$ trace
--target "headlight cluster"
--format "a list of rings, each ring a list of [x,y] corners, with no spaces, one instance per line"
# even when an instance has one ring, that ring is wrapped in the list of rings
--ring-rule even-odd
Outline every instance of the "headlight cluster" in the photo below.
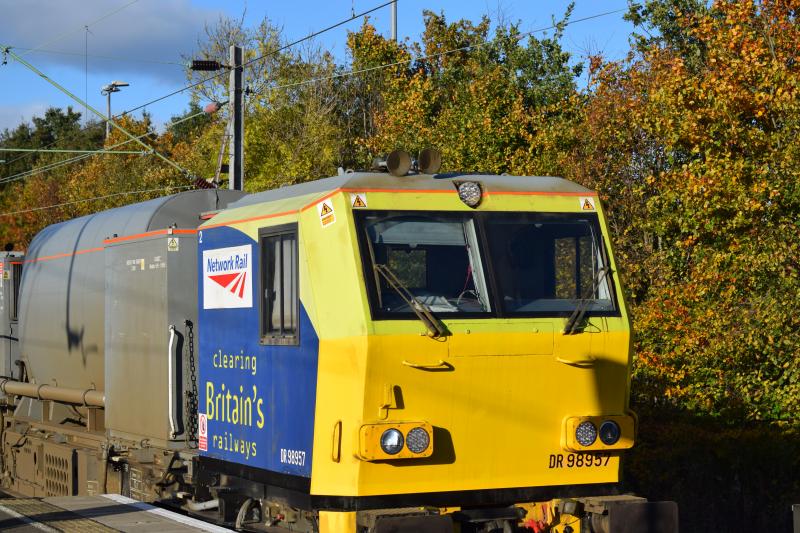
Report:
[[[361,426],[359,433],[359,458],[368,461],[378,461],[404,459],[418,459],[432,456],[434,446],[433,428],[430,423],[420,421],[416,422],[403,422],[368,424]]]
[[[420,454],[426,451],[430,443],[430,435],[423,427],[414,427],[407,434],[404,440],[402,432],[395,428],[391,428],[384,431],[380,440],[381,449],[388,455],[396,455],[403,449],[404,441],[407,448],[415,454]]]
[[[575,438],[577,442],[583,446],[588,447],[594,444],[598,436],[598,431],[594,423],[590,421],[583,421],[577,427],[575,431]],[[606,420],[601,424],[599,432],[599,437],[602,443],[608,446],[612,446],[619,441],[621,434],[621,430],[618,424],[612,420]]]
[[[564,420],[562,444],[566,449],[576,452],[587,451],[618,450],[631,448],[634,444],[635,422],[633,416],[623,415],[570,417]]]

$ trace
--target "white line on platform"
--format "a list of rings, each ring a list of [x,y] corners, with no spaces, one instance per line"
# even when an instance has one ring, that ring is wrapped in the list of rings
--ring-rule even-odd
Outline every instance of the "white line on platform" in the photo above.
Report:
[[[44,531],[50,533],[58,533],[59,530],[38,522],[7,507],[3,505],[0,505],[0,511],[9,515],[18,520],[39,530]]]
[[[204,522],[200,520],[189,517],[160,508],[154,506],[150,504],[142,502],[117,494],[103,494],[102,496],[115,502],[132,506],[139,510],[157,515],[202,531],[213,533],[230,533],[232,530]]]

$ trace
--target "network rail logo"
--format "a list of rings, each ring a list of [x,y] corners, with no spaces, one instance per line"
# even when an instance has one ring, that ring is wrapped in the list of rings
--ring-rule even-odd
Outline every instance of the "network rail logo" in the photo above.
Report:
[[[204,309],[231,308],[247,308],[252,307],[252,245],[239,246],[203,251],[203,284],[204,294],[203,303]]]

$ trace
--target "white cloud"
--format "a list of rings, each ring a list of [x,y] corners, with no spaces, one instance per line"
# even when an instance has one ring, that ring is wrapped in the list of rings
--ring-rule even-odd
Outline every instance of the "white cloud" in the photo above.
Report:
[[[31,119],[35,116],[43,116],[49,105],[44,103],[29,103],[21,105],[0,105],[0,132],[10,129],[14,129],[22,123],[26,122],[30,123]]]
[[[221,12],[195,6],[188,0],[139,0],[116,13],[109,14],[127,4],[132,0],[88,0],[74,1],[52,0],[0,0],[0,39],[3,44],[21,48],[32,48],[44,45],[44,49],[78,54],[72,55],[41,53],[28,53],[24,50],[17,50],[38,65],[50,66],[55,65],[72,67],[82,72],[84,68],[84,51],[87,37],[84,27],[89,23],[88,54],[123,58],[127,61],[112,61],[89,57],[90,71],[102,70],[112,75],[134,74],[138,76],[147,75],[161,82],[176,83],[184,80],[184,69],[178,65],[165,65],[134,60],[147,60],[179,62],[194,49],[206,23],[216,22]]]

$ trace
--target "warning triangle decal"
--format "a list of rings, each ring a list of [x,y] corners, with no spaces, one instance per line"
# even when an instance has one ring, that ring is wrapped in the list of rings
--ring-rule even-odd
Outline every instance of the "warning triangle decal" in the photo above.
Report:
[[[320,215],[321,216],[326,215],[332,212],[332,210],[330,207],[327,203],[323,203],[321,208]]]
[[[357,208],[363,208],[367,207],[367,206],[364,201],[360,195],[355,195],[355,196],[352,207]]]

